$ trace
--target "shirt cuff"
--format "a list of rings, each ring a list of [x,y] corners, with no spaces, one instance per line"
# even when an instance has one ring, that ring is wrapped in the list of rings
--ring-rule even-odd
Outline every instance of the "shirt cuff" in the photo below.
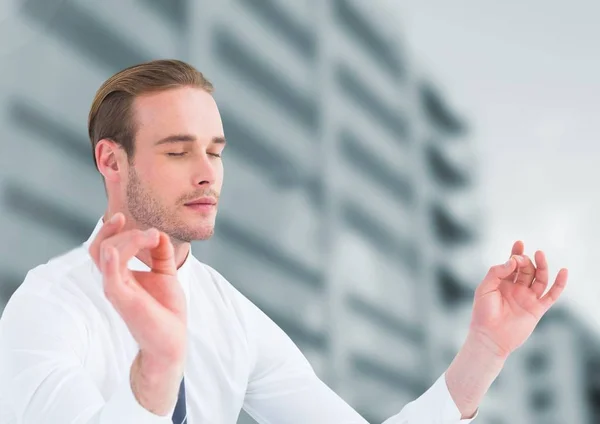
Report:
[[[161,416],[157,415],[146,409],[139,403],[133,393],[128,377],[118,388],[105,405],[100,416],[99,424],[119,424],[123,423],[156,424],[172,424],[171,415]]]
[[[467,424],[473,421],[479,414],[479,410],[477,410],[474,417],[467,419],[461,419],[461,414],[457,406],[451,396],[447,386],[444,373],[439,377],[429,389],[418,398],[407,405],[399,415],[388,420],[384,424],[414,423],[433,424]]]
[[[437,404],[441,406],[440,411],[440,415],[437,422],[445,424],[456,424],[454,423],[466,424],[471,423],[479,414],[479,409],[477,409],[473,417],[466,419],[461,419],[462,414],[451,396],[446,381],[445,374],[444,372],[423,396],[428,398],[424,403]]]

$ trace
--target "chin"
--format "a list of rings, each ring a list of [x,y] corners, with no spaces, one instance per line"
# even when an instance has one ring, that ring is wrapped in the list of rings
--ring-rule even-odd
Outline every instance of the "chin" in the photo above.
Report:
[[[190,235],[192,235],[192,240],[207,240],[211,238],[214,234],[215,226],[214,220],[211,220],[211,222],[206,222],[201,224],[191,225],[189,228]]]
[[[173,225],[168,228],[163,229],[172,239],[181,242],[188,242],[207,240],[211,238],[214,233],[215,223],[214,225],[214,220],[202,220],[205,222],[199,222],[196,219],[196,222],[180,222],[179,225]]]
[[[194,239],[199,241],[203,240],[207,240],[211,238],[214,234],[214,226],[209,227],[211,228],[204,228],[201,230],[196,232],[196,235]]]

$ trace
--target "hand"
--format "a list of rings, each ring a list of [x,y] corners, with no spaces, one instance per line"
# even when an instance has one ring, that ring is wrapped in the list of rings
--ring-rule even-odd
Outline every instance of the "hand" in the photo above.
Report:
[[[544,296],[544,292],[548,285],[548,267],[544,253],[540,250],[535,253],[535,266],[527,256],[523,255],[524,247],[523,243],[519,241],[514,244],[511,256],[506,264],[492,267],[478,288],[476,289],[469,338],[489,348],[494,354],[505,358],[527,340],[542,317],[558,299],[566,286],[567,278],[567,270],[561,268],[552,286]]]
[[[469,333],[463,345],[446,372],[446,382],[451,395],[461,413],[463,419],[473,417],[484,395],[503,367],[507,357],[528,339],[541,318],[559,298],[566,285],[567,277],[567,269],[560,270],[551,288],[544,294],[548,284],[548,269],[545,256],[541,250],[535,253],[536,267],[528,257],[523,255],[524,247],[522,242],[515,242],[510,258],[506,264],[493,266],[476,290]]]
[[[167,235],[154,229],[145,231],[135,230],[123,231],[125,220],[123,214],[114,214],[111,220],[104,224],[88,249],[94,261],[102,273],[105,295],[120,315],[134,338],[139,343],[140,351],[132,366],[130,374],[132,389],[139,403],[150,411],[161,415],[166,414],[175,403],[184,367],[187,338],[186,305],[185,296],[176,276],[177,272],[174,257],[174,249]],[[144,249],[149,249],[151,260],[150,271],[146,272],[128,270],[128,261]]]

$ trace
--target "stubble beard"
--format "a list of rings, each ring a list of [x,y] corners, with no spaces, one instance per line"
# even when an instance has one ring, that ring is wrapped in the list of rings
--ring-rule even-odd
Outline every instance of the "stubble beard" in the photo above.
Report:
[[[128,172],[127,199],[127,205],[128,211],[132,218],[140,225],[147,228],[155,228],[169,235],[173,243],[186,243],[197,240],[208,240],[214,233],[214,219],[205,219],[206,223],[199,220],[198,224],[192,227],[179,219],[176,212],[171,210],[159,201],[157,197],[152,194],[151,190],[145,187],[139,178],[132,165]]]

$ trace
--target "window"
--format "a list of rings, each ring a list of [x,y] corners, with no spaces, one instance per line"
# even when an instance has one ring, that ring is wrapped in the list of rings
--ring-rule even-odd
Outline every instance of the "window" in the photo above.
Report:
[[[553,402],[553,397],[552,393],[548,390],[539,390],[535,391],[531,394],[530,401],[531,405],[534,410],[538,412],[547,411],[551,406]]]
[[[549,359],[542,351],[538,351],[531,354],[527,357],[526,365],[529,372],[536,374],[546,371],[549,367]]]

